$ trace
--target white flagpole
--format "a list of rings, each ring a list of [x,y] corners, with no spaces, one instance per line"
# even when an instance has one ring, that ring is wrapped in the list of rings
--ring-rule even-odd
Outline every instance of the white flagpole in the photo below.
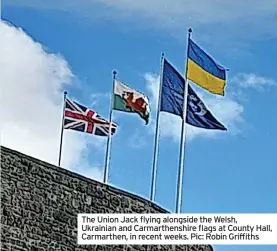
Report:
[[[181,211],[182,202],[183,174],[184,162],[185,152],[186,132],[186,125],[187,105],[188,85],[187,73],[188,63],[189,40],[191,36],[192,30],[193,29],[189,28],[188,33],[187,55],[186,71],[185,78],[184,96],[183,111],[182,127],[181,132],[180,152],[179,165],[178,175],[177,188],[176,209],[176,213],[180,213]]]
[[[0,22],[2,19],[2,0],[0,0]]]
[[[112,117],[113,111],[114,95],[115,81],[117,72],[115,71],[113,71],[113,78],[112,91],[110,105],[109,123],[109,133],[107,143],[106,153],[105,160],[105,164],[104,175],[103,182],[107,184],[109,172],[110,159],[111,145],[111,141]]]
[[[158,141],[159,137],[159,118],[161,103],[162,86],[163,78],[164,59],[164,53],[162,53],[161,60],[161,64],[160,83],[159,90],[158,103],[156,119],[156,128],[154,146],[154,153],[153,160],[152,177],[151,185],[150,200],[153,201],[154,201],[155,193],[156,182],[157,168],[157,163],[159,143]]]
[[[62,148],[63,139],[64,123],[65,113],[66,97],[67,93],[68,92],[64,91],[64,98],[63,111],[62,122],[61,131],[60,142],[59,157],[58,161],[58,165],[59,167],[61,162]]]

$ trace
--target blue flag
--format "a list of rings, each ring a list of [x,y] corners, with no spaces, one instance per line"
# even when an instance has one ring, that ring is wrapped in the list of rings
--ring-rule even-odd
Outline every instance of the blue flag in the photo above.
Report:
[[[185,80],[177,70],[164,58],[164,63],[162,81],[161,102],[161,106],[160,111],[171,113],[179,116],[183,118],[183,108],[184,94]],[[211,113],[204,104],[191,87],[188,84],[188,91],[187,110],[186,123],[187,123],[193,126],[208,129],[227,130]]]

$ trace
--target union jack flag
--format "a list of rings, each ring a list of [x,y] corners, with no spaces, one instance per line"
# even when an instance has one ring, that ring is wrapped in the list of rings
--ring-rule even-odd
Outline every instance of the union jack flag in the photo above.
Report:
[[[74,130],[88,133],[101,136],[108,136],[109,134],[109,121],[106,120],[100,117],[96,112],[89,109],[81,105],[74,101],[72,101],[66,98],[65,104],[64,117],[64,129],[70,129]],[[117,126],[116,124],[112,122],[111,132],[112,136],[115,133]]]

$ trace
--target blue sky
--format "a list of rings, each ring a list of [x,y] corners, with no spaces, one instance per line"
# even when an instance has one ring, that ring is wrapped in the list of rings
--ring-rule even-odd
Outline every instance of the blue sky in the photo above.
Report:
[[[115,186],[147,198],[149,198],[153,150],[155,115],[160,67],[160,58],[162,51],[182,74],[185,68],[186,36],[187,28],[191,26],[193,30],[192,38],[222,64],[229,69],[226,96],[222,98],[210,94],[192,84],[194,89],[218,120],[228,127],[228,132],[213,132],[188,128],[185,157],[182,213],[277,213],[277,160],[276,156],[277,142],[277,114],[276,110],[277,90],[276,31],[272,24],[276,17],[276,2],[261,3],[257,1],[229,1],[219,4],[212,0],[195,3],[175,0],[174,5],[169,0],[130,2],[121,0],[116,2],[105,0],[92,1],[86,0],[77,5],[74,1],[50,1],[38,4],[31,0],[10,1],[2,0],[2,19],[9,23],[1,23],[5,37],[1,45],[8,57],[0,59],[0,65],[8,68],[1,72],[0,82],[10,83],[4,87],[11,99],[17,100],[21,99],[31,107],[36,106],[33,111],[27,111],[27,118],[18,113],[16,121],[12,115],[17,113],[15,103],[6,102],[7,113],[4,117],[3,144],[56,164],[57,158],[61,117],[61,104],[64,88],[68,91],[70,97],[95,110],[107,119],[109,110],[109,97],[112,86],[112,70],[117,70],[119,80],[147,94],[151,102],[151,122],[148,126],[135,114],[114,113],[114,121],[120,126],[112,141],[111,161],[109,183]],[[155,202],[169,211],[174,211],[179,147],[180,119],[167,114],[161,114],[161,132],[156,195]],[[90,177],[101,179],[103,170],[106,140],[90,135],[85,135],[72,131],[65,131],[63,166]],[[275,247],[216,246],[216,250],[252,251],[259,250],[272,251]]]

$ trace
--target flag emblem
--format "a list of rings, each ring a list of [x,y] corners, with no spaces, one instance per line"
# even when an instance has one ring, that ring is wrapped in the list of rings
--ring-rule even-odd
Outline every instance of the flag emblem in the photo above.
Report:
[[[193,95],[194,94],[188,94],[188,107],[189,105],[191,109],[194,114],[201,116],[203,116],[208,112],[203,102],[199,99],[198,98],[197,96]],[[191,91],[189,92],[191,93]]]
[[[87,133],[100,136],[108,136],[109,134],[109,121],[106,120],[100,117],[95,111],[91,110],[84,106],[77,103],[77,102],[66,99],[64,114],[64,129],[69,129]],[[111,131],[112,136],[115,133],[117,126],[116,124],[112,122]]]
[[[145,120],[146,124],[148,124],[149,120],[150,110],[149,105],[149,101],[146,95],[131,88],[127,86],[121,82],[117,80],[115,80],[114,96],[113,109],[116,110],[126,112],[135,113],[139,114],[140,117]]]

